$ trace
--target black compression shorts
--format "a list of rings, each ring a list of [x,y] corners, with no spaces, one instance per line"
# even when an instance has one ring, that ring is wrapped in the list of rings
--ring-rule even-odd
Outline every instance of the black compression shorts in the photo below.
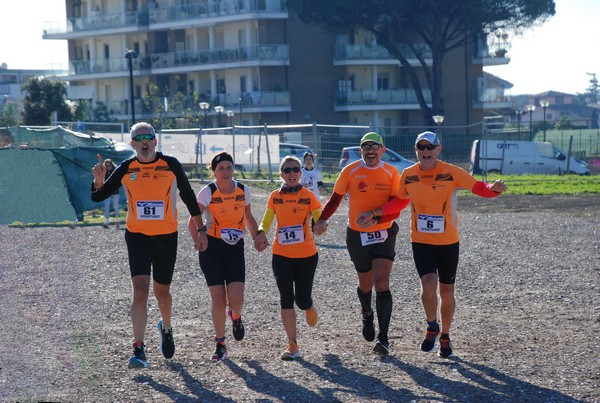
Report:
[[[420,277],[430,273],[437,273],[440,283],[447,284],[454,284],[457,271],[459,256],[459,242],[448,245],[433,245],[421,243],[412,243],[413,255],[416,267]]]
[[[221,285],[226,285],[233,282],[240,282],[245,283],[245,268],[244,239],[240,239],[235,245],[230,245],[219,238],[208,236],[208,245],[207,250],[203,252],[199,252],[199,261],[201,269],[204,275],[208,286]]]
[[[172,280],[176,260],[177,250],[178,233],[176,232],[170,234],[149,236],[144,234],[126,231],[125,236],[128,251],[131,276],[152,274],[154,281],[160,284],[169,285]]]

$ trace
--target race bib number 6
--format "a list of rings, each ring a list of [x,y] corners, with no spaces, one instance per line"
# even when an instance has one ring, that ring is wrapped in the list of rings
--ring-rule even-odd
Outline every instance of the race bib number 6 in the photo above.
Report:
[[[296,225],[292,226],[282,227],[278,229],[277,238],[278,243],[282,245],[286,245],[300,243],[304,242],[304,234],[302,225]]]
[[[164,201],[136,201],[136,216],[138,220],[164,220]]]
[[[432,233],[444,233],[445,229],[445,221],[443,215],[434,215],[418,214],[417,221],[417,229],[419,232]]]
[[[388,236],[387,230],[377,230],[379,231],[367,232],[360,232],[361,242],[362,246],[365,246],[373,244],[385,242]]]

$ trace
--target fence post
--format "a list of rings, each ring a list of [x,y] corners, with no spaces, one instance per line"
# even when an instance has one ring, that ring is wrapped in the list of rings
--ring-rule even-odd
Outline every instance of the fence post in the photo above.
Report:
[[[268,131],[267,124],[265,123],[263,128],[264,138],[265,136],[265,141],[267,156],[268,166],[269,178],[270,182],[273,182],[273,177],[271,159],[269,143],[268,138]]]
[[[313,146],[313,150],[318,156],[318,150],[317,131],[317,126],[316,122],[313,122],[312,126],[312,130],[313,142],[312,140]],[[317,165],[317,169],[321,169],[321,165],[320,161]],[[304,163],[304,161],[301,162]]]

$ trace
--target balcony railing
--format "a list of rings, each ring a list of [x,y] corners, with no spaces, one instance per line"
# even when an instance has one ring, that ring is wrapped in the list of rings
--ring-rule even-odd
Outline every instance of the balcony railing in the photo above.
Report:
[[[350,60],[398,60],[390,54],[386,48],[381,46],[353,45],[341,45],[335,47],[334,58],[335,61]],[[426,44],[416,44],[417,52],[420,52],[425,59],[431,59],[432,57],[431,49]],[[408,59],[416,59],[416,55],[412,49],[406,44],[402,44],[398,46],[400,50]]]
[[[128,60],[123,57],[119,58],[104,59],[88,60],[74,60],[69,63],[69,74],[72,75],[101,74],[106,73],[125,72],[129,72]],[[141,58],[132,59],[133,64],[132,65],[133,70],[148,69],[149,65],[148,57],[139,57]]]
[[[90,16],[83,18],[68,18],[66,22],[66,27],[61,24],[51,25],[45,29],[45,34],[63,34],[99,30],[124,28],[129,27],[147,26],[149,20],[147,11],[132,11],[132,12],[109,14],[101,14]]]
[[[392,105],[419,104],[414,90],[410,89],[390,89],[386,90],[362,90],[336,91],[335,102],[335,106],[366,105]],[[429,90],[423,90],[424,98],[427,103],[431,103],[431,94]]]
[[[211,0],[176,6],[150,9],[150,23],[154,24],[177,21],[183,21],[195,19],[205,19],[218,17],[231,16],[250,13],[279,13],[288,12],[284,3],[279,0],[252,0],[230,1],[219,0],[215,1]]]
[[[181,67],[196,65],[222,63],[236,63],[248,61],[272,61],[285,62],[289,60],[289,50],[288,45],[255,45],[257,46],[220,49],[208,49],[192,51],[161,53],[156,53],[151,56],[151,65],[153,69]]]

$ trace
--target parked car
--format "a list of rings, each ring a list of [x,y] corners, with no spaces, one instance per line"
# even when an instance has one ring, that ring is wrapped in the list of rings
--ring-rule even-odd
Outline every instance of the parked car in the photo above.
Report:
[[[392,150],[387,148],[385,152],[382,156],[382,161],[383,161],[397,168],[400,173],[407,167],[412,166],[415,162],[407,159],[403,157],[399,154]],[[350,147],[346,147],[342,149],[342,153],[339,165],[340,170],[350,163],[362,158],[360,152],[360,146],[352,146]]]
[[[298,144],[288,143],[279,143],[279,150],[280,160],[286,156],[290,155],[298,157],[302,162],[303,154],[308,151],[314,153],[308,146]]]

